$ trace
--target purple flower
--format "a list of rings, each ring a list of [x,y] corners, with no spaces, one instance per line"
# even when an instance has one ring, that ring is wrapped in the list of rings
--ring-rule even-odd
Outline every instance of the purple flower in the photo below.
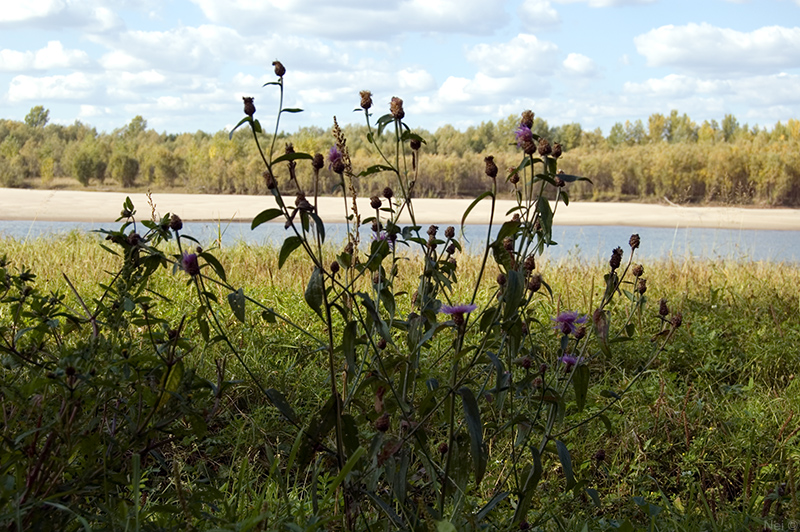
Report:
[[[524,143],[533,141],[533,136],[532,132],[530,128],[524,124],[520,124],[520,125],[515,132],[516,136],[517,142],[518,147],[522,147]]]
[[[464,304],[451,306],[442,304],[439,312],[450,315],[462,314],[470,313],[478,308],[476,304]]]
[[[579,316],[578,311],[564,311],[551,320],[555,322],[554,330],[559,331],[566,335],[573,334],[577,331],[577,325],[581,325],[587,321],[588,317],[587,315]]]
[[[467,314],[477,309],[477,305],[473,304],[464,304],[451,306],[442,304],[440,308],[440,312],[452,316],[453,323],[457,326],[460,327],[464,325],[464,314]]]
[[[568,354],[564,354],[563,356],[559,358],[559,361],[565,364],[565,372],[571,371],[574,366],[583,362],[583,357],[577,357],[573,355]]]
[[[376,236],[375,234],[374,239],[387,242],[390,250],[393,250],[396,239],[396,235],[390,234],[386,231],[380,231]]]
[[[197,276],[200,272],[200,268],[198,262],[197,255],[193,253],[184,253],[182,257],[181,263],[182,269],[192,276]]]
[[[329,168],[333,171],[337,173],[342,173],[345,167],[342,155],[336,146],[332,146],[328,154],[329,164]]]

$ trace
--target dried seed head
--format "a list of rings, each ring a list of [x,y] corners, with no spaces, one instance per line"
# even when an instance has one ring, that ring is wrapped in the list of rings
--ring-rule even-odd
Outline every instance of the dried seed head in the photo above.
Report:
[[[533,271],[536,267],[534,255],[530,255],[525,259],[524,264],[525,270],[529,273]]]
[[[671,321],[672,326],[677,329],[677,328],[681,326],[682,322],[682,313],[678,312],[673,317]]]
[[[539,139],[538,151],[541,156],[546,156],[552,154],[552,149],[549,141],[543,137]]]
[[[587,331],[585,326],[581,326],[575,331],[574,336],[577,340],[579,340],[585,337]]]
[[[638,234],[632,234],[629,240],[629,244],[632,250],[639,248],[640,244],[640,238]]]
[[[511,184],[515,185],[520,182],[519,181],[520,179],[518,173],[515,169],[510,169],[509,173],[510,173],[509,177],[508,179]]]
[[[505,237],[503,240],[503,246],[506,251],[513,252],[514,248],[514,240],[510,237]]]
[[[565,186],[565,182],[561,177],[557,176],[554,179],[555,186],[559,187],[557,188],[562,188]]]
[[[316,170],[320,170],[324,165],[324,156],[320,153],[316,153],[312,161],[312,167]]]
[[[444,233],[446,238],[450,239],[454,238],[455,234],[455,229],[453,226],[449,226],[445,229],[445,233]]]
[[[669,309],[667,304],[667,300],[664,298],[662,298],[659,303],[659,315],[663,317],[667,316],[669,313]]]
[[[285,153],[288,154],[295,153],[295,151],[292,143],[290,142],[285,144]]]
[[[273,61],[272,66],[273,64],[275,74],[279,77],[283,77],[285,75],[286,71],[285,67],[284,66],[281,62],[276,60],[277,61]]]
[[[394,196],[393,191],[391,187],[388,186],[383,189],[383,197],[389,200]]]
[[[380,209],[382,205],[381,199],[378,196],[374,195],[370,197],[370,204],[373,209]]]
[[[438,226],[434,225],[430,225],[427,231],[427,234],[431,237],[435,237],[438,231]]]
[[[600,449],[593,455],[593,459],[598,462],[602,462],[604,461],[606,457],[606,453],[604,449]]]
[[[534,118],[534,113],[530,110],[524,110],[521,116],[521,124],[522,124],[529,128],[533,128]]]
[[[128,244],[132,246],[137,246],[141,243],[142,239],[140,235],[136,232],[132,232],[128,235],[127,240]]]
[[[527,288],[533,292],[537,292],[541,288],[542,282],[541,275],[536,274],[531,277],[528,283]]]
[[[352,254],[354,250],[354,246],[352,242],[348,242],[344,248],[344,253],[348,254]]]
[[[611,260],[610,258],[609,264],[612,270],[613,271],[620,267],[623,254],[623,250],[619,247],[618,247],[613,250]]]
[[[640,277],[644,274],[644,269],[642,265],[641,264],[637,264],[633,266],[632,271],[633,275],[636,277]]]
[[[417,151],[421,148],[421,141],[415,138],[410,141],[410,146],[412,150]]]
[[[486,175],[493,179],[497,176],[498,172],[498,168],[495,162],[493,156],[488,156],[484,158],[485,164],[485,171]]]
[[[254,103],[254,97],[243,97],[244,107],[244,112],[247,116],[251,117],[255,114],[256,110]]]
[[[172,214],[170,218],[169,227],[174,231],[178,231],[182,229],[183,225],[181,218],[176,214]]]
[[[384,412],[384,414],[375,421],[375,429],[381,432],[385,432],[389,430],[390,426],[390,419],[388,413]]]
[[[451,243],[447,246],[446,250],[448,254],[452,255],[456,252],[456,248],[455,245]]]
[[[268,171],[270,170],[266,170],[262,174],[266,184],[267,188],[271,190],[276,188],[277,184],[275,179],[273,175]]]
[[[527,370],[531,368],[532,364],[532,360],[530,356],[526,355],[526,356],[520,358],[518,363],[522,368]]]
[[[361,90],[360,93],[361,100],[360,105],[364,110],[370,109],[373,103],[372,100],[372,93],[367,90]]]
[[[338,262],[334,261],[330,264],[329,268],[331,273],[335,275],[340,270],[340,266]]]
[[[446,442],[442,442],[438,447],[438,452],[442,455],[446,454],[447,453],[449,448],[447,443]]]
[[[555,158],[559,158],[562,154],[562,146],[558,143],[554,143],[551,155]]]
[[[390,112],[396,120],[402,120],[405,115],[403,107],[403,100],[397,97],[392,97],[390,105]]]
[[[385,339],[384,338],[380,338],[377,343],[377,347],[381,350],[383,350],[387,347],[387,343]]]
[[[637,284],[636,290],[639,294],[643,295],[646,291],[647,290],[646,283],[646,279],[642,278],[639,278]]]
[[[520,217],[518,213],[515,213],[512,217],[512,222],[518,222],[520,221]]]
[[[497,281],[498,285],[503,286],[507,283],[507,278],[505,274],[501,272],[502,273],[499,273],[497,277]]]

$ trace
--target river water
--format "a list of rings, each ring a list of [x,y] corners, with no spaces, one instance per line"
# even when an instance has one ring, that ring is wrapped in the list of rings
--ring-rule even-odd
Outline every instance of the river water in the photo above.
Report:
[[[629,236],[633,233],[640,234],[642,245],[637,253],[640,258],[681,260],[698,259],[800,263],[800,231],[783,231],[697,228],[661,228],[618,226],[556,226],[553,230],[553,239],[559,244],[544,252],[552,259],[571,258],[592,261],[608,258],[613,247],[620,246],[627,250]],[[196,238],[207,247],[220,240],[224,247],[241,243],[252,245],[277,245],[291,233],[278,223],[263,224],[251,232],[249,223],[228,223],[186,222],[183,233]],[[111,223],[101,224],[80,222],[18,221],[0,221],[0,237],[21,240],[44,238],[57,240],[72,231],[89,232],[103,228],[114,229],[120,225]],[[463,234],[458,232],[465,250],[477,253],[482,251],[488,227],[480,225],[467,225]],[[345,224],[327,224],[327,242],[339,242],[344,240],[346,233]],[[370,238],[366,229],[362,240]]]

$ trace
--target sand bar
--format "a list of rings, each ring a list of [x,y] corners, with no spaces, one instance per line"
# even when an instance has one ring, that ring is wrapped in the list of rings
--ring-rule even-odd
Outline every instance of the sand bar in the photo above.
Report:
[[[688,207],[671,205],[624,203],[573,202],[568,206],[558,205],[555,220],[555,225],[618,225],[636,227],[692,227],[773,230],[800,230],[800,209],[766,209],[723,207]],[[133,193],[73,191],[32,190],[0,188],[0,220],[24,220],[110,222],[118,218],[125,196],[131,196],[139,218],[149,218],[151,209],[145,194]],[[277,206],[272,196],[218,195],[154,193],[152,197],[158,214],[175,213],[188,221],[250,221],[262,210]],[[413,201],[417,223],[458,224],[472,199],[434,199],[420,198]],[[344,221],[344,202],[342,198],[325,197],[319,198],[318,209],[323,220],[334,223]],[[490,216],[490,201],[484,199],[471,212],[466,223],[487,224]],[[495,221],[507,220],[506,212],[516,204],[509,200],[497,201]],[[359,208],[363,218],[372,212],[367,198],[359,198]],[[400,223],[407,223],[411,220],[405,214]]]

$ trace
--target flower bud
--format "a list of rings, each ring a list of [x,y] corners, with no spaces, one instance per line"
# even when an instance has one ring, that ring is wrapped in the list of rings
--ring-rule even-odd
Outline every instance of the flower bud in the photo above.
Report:
[[[397,97],[392,97],[390,105],[390,112],[396,120],[402,120],[405,115],[403,108],[403,100]]]
[[[527,285],[528,289],[533,292],[537,292],[541,288],[542,282],[542,277],[538,274],[534,274],[531,278]]]
[[[548,140],[544,138],[539,139],[538,151],[541,156],[546,156],[551,154],[552,150],[551,146]]]
[[[273,65],[275,74],[279,77],[283,77],[285,75],[286,71],[285,67],[284,66],[281,62],[276,60],[271,64]]]
[[[393,196],[393,189],[388,186],[383,189],[383,197],[390,201]]]
[[[416,151],[420,149],[421,147],[421,142],[420,140],[415,138],[410,141],[410,146],[412,150]]]
[[[672,326],[677,329],[677,328],[681,326],[682,322],[682,313],[678,312],[673,317],[671,321]]]
[[[493,156],[488,156],[484,158],[485,162],[485,171],[486,175],[493,179],[497,176],[498,172],[498,168],[495,162]]]
[[[373,103],[372,98],[372,94],[369,90],[360,91],[360,95],[361,99],[360,106],[365,110],[370,109]]]
[[[254,97],[243,97],[244,105],[244,112],[247,116],[251,117],[255,114],[256,110],[254,103]]]
[[[528,128],[532,128],[534,121],[534,113],[530,110],[526,110],[522,112],[521,120],[521,124],[525,125]]]
[[[324,156],[320,153],[316,153],[312,161],[312,167],[316,170],[320,170],[324,165]]]
[[[446,238],[450,239],[454,238],[455,234],[455,229],[453,226],[449,226],[445,229],[445,233],[444,233]]]
[[[533,255],[529,255],[525,260],[524,265],[525,270],[529,273],[533,271],[536,267],[535,263],[535,259]]]
[[[438,226],[434,225],[430,225],[427,231],[427,234],[431,237],[435,237],[438,231]]]
[[[554,143],[551,154],[552,156],[553,157],[557,159],[558,158],[562,155],[562,146],[558,143]]]
[[[170,218],[169,226],[172,230],[177,232],[178,231],[182,229],[183,225],[181,218],[176,214],[172,214]]]
[[[451,243],[447,246],[446,250],[448,254],[452,255],[456,252],[456,248],[455,245]]]
[[[554,179],[555,186],[559,188],[563,188],[565,186],[565,182],[561,177],[557,176]]]
[[[645,293],[647,289],[646,284],[646,279],[642,278],[639,278],[637,284],[636,290],[641,296]]]
[[[497,277],[497,281],[498,285],[503,286],[507,283],[507,278],[505,274],[501,272],[502,273],[499,273]]]
[[[610,258],[609,264],[612,270],[613,271],[620,267],[623,254],[622,248],[618,247],[613,250],[611,260]]]
[[[659,303],[659,315],[663,317],[667,316],[669,313],[668,305],[667,304],[667,300],[664,298],[662,298]]]
[[[384,350],[387,346],[387,342],[384,338],[380,338],[377,343],[377,347],[381,350]]]
[[[633,266],[632,271],[633,275],[636,277],[640,277],[644,274],[644,269],[642,265],[641,264],[637,264]]]
[[[334,261],[330,264],[329,268],[331,273],[335,275],[340,270],[340,266],[338,262]]]
[[[506,251],[513,252],[514,248],[514,240],[510,237],[505,237],[503,240],[503,246]]]
[[[373,209],[380,209],[382,205],[381,199],[378,196],[374,195],[370,197],[370,204]]]

